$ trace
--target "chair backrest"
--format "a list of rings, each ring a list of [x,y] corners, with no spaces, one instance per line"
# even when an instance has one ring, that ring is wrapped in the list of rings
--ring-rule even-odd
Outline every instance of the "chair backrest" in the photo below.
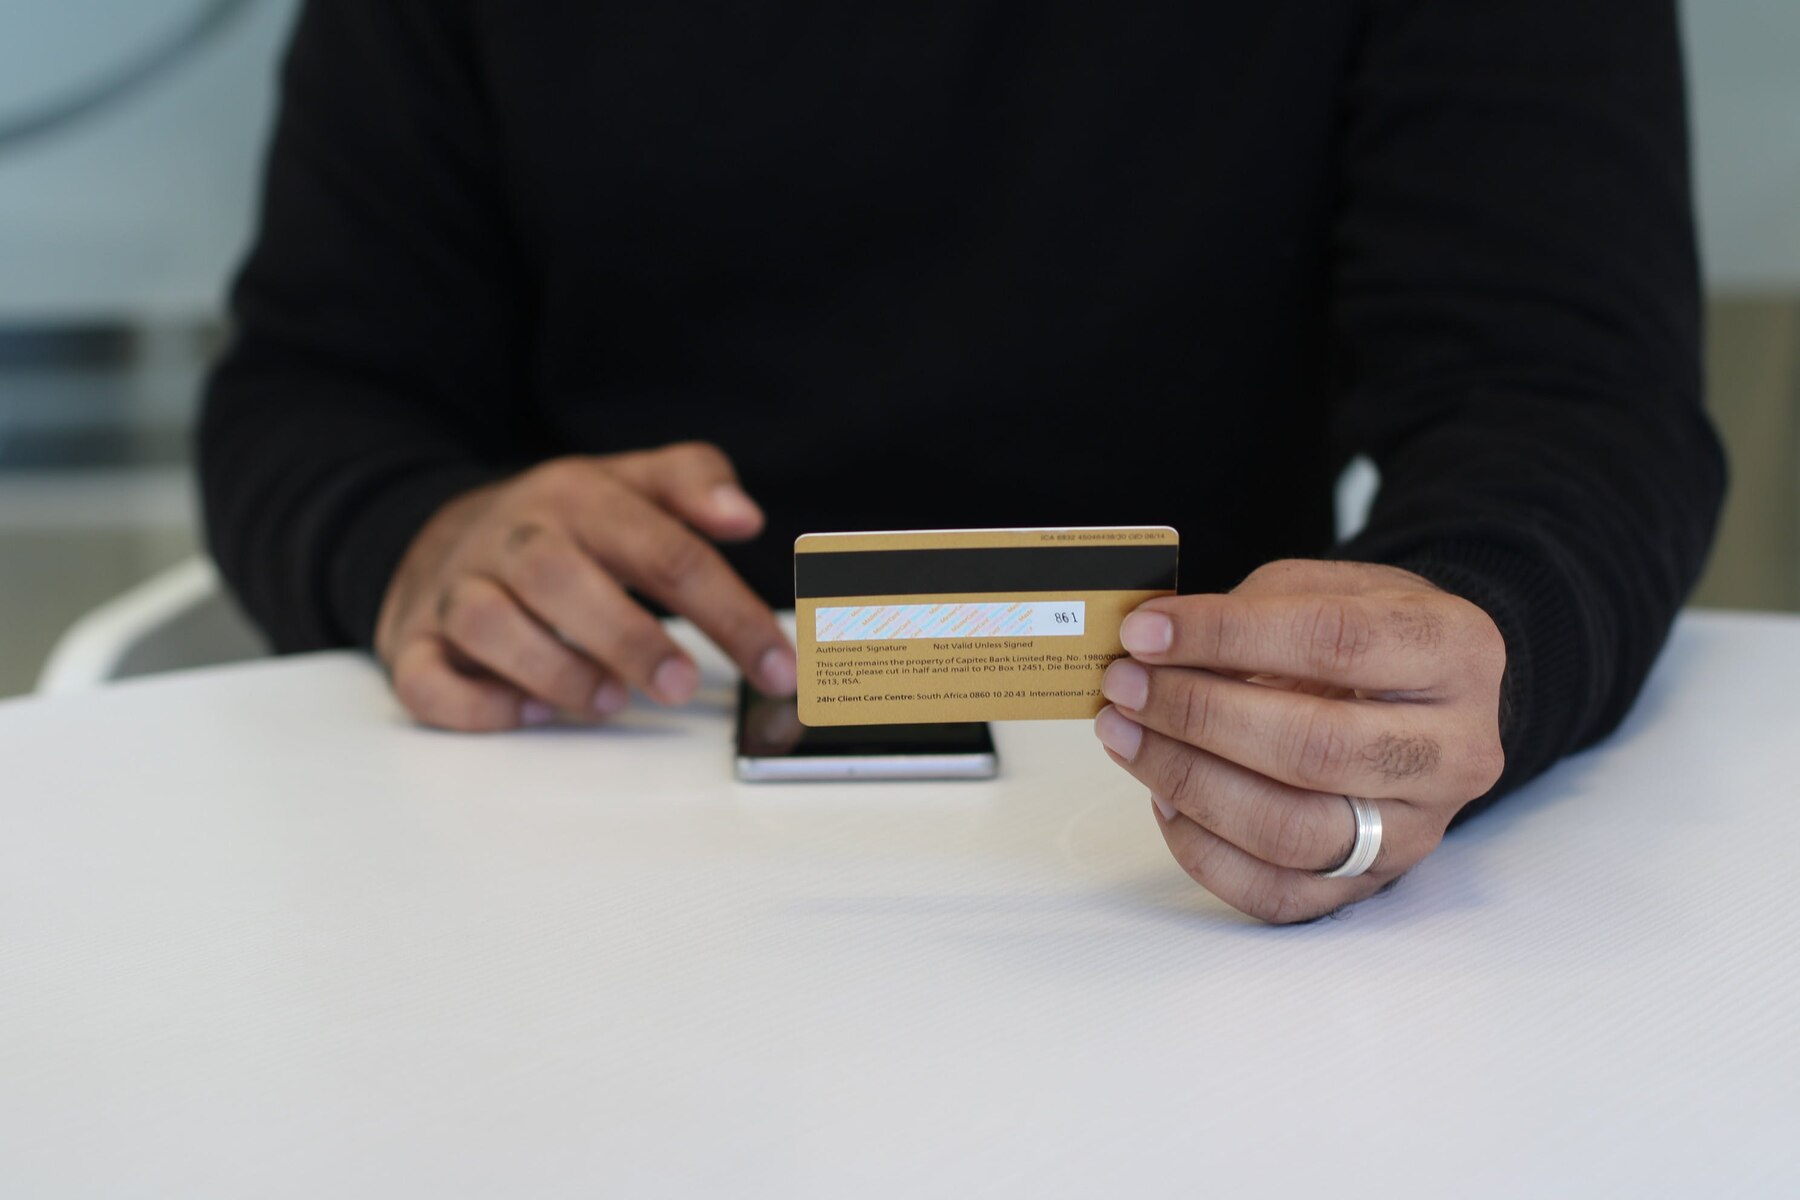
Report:
[[[1335,485],[1334,501],[1336,538],[1339,542],[1346,541],[1361,531],[1367,522],[1369,514],[1380,485],[1379,470],[1367,456],[1359,455],[1351,460],[1342,471]]]
[[[210,561],[195,557],[166,570],[84,615],[58,640],[39,678],[36,690],[41,695],[69,693],[136,676],[251,659],[269,654],[268,644],[227,595]]]

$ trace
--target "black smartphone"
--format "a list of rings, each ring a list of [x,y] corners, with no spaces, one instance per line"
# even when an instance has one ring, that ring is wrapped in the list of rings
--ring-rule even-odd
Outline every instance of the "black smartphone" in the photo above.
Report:
[[[997,758],[990,730],[986,722],[808,727],[800,723],[794,698],[769,698],[740,682],[736,736],[736,778],[745,781],[836,781],[866,779],[989,779],[997,774]]]

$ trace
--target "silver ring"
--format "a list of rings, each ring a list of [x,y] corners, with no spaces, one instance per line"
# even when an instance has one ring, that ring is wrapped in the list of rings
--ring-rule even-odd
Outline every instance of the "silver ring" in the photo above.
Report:
[[[1362,875],[1371,868],[1379,854],[1383,828],[1379,807],[1373,800],[1345,795],[1351,808],[1355,822],[1355,832],[1353,844],[1345,861],[1335,869],[1316,873],[1317,877],[1323,879],[1351,878]]]

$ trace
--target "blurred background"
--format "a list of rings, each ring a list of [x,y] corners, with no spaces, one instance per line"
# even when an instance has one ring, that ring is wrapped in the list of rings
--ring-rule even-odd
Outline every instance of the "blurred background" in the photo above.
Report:
[[[273,108],[275,65],[299,0],[0,0],[0,697],[30,690],[57,636],[82,613],[198,551],[188,432],[202,374],[221,337],[222,292],[250,231],[263,141]],[[1709,295],[1710,400],[1733,459],[1735,485],[1720,540],[1696,602],[1724,607],[1800,610],[1800,158],[1800,4],[1790,0],[1695,0],[1686,7],[1698,180]]]

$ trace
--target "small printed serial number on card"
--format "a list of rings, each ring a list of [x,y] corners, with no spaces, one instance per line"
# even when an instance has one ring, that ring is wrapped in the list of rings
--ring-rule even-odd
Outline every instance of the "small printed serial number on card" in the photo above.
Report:
[[[918,638],[946,639],[1016,637],[1081,636],[1085,630],[1085,601],[1070,600],[842,606],[820,607],[815,612],[815,640],[819,642],[867,641]]]

